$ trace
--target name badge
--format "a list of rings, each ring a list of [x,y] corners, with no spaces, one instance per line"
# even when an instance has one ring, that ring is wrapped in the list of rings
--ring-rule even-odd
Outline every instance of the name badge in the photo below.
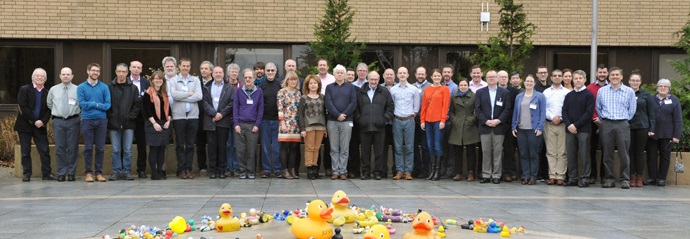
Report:
[[[249,98],[248,100],[247,98],[247,104],[249,105],[253,105],[253,99]]]
[[[503,106],[503,102],[501,101],[497,101],[496,104],[498,106]]]
[[[353,122],[350,122],[348,123],[349,127],[353,127]]]
[[[182,86],[181,89],[183,91],[188,91],[188,87],[186,86]]]
[[[636,95],[635,99],[638,100],[638,97]]]
[[[73,99],[69,99],[68,102],[69,105],[75,105],[76,103],[77,102]]]
[[[533,103],[532,102],[529,106],[530,109],[537,109],[537,104]]]
[[[140,92],[140,96],[143,96],[145,93],[146,92]]]
[[[672,104],[672,100],[668,99],[666,99],[665,101],[664,99],[664,104]]]
[[[213,100],[214,102],[218,102],[219,101],[219,97],[214,97]]]

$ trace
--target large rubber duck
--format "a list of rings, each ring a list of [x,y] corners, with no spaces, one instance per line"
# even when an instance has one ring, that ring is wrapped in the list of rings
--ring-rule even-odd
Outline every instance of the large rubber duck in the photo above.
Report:
[[[348,208],[350,201],[345,192],[341,190],[337,190],[333,195],[331,200],[331,204],[333,208],[332,218],[327,221],[331,224],[336,217],[343,216],[345,219],[345,223],[352,223],[355,221],[356,215],[354,211]]]
[[[326,204],[321,200],[316,199],[310,202],[307,207],[308,218],[294,218],[291,227],[292,234],[299,239],[307,239],[311,238],[316,239],[330,239],[333,235],[333,227],[325,221],[332,218],[333,209],[326,206]]]
[[[390,239],[390,235],[387,227],[384,226],[380,224],[379,224],[372,226],[366,233],[363,239]]]
[[[220,217],[215,223],[215,229],[220,232],[229,232],[236,231],[240,229],[240,223],[238,219],[231,217],[232,213],[233,213],[231,205],[229,203],[225,203],[220,206],[219,213]]]
[[[420,212],[415,218],[412,223],[412,225],[414,230],[409,232],[404,235],[403,239],[440,239],[434,230],[434,226],[431,215],[426,212]]]

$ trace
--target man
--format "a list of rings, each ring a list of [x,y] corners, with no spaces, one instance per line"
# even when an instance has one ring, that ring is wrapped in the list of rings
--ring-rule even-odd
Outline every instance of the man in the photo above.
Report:
[[[58,181],[65,181],[65,174],[67,177],[67,181],[75,181],[76,166],[78,155],[80,119],[79,117],[81,110],[77,102],[77,86],[72,84],[73,74],[70,68],[65,67],[61,69],[60,74],[61,83],[52,87],[48,93],[47,100],[47,105],[51,110],[53,122],[53,137],[55,142],[57,165]]]
[[[362,62],[359,62],[356,68],[357,79],[354,83],[353,81],[353,85],[359,88],[360,88],[366,84],[368,83],[366,78],[368,74],[368,65]]]
[[[360,125],[360,130],[359,134],[362,147],[362,159],[361,163],[362,175],[362,180],[366,180],[370,174],[371,170],[371,148],[374,147],[374,180],[382,180],[382,175],[386,173],[387,169],[384,162],[383,151],[388,150],[385,146],[384,142],[385,132],[384,127],[393,117],[393,103],[390,93],[386,87],[382,87],[378,85],[380,77],[376,71],[372,71],[367,77],[369,84],[360,88],[357,92],[356,97],[357,107],[355,113],[355,119]]]
[[[106,182],[106,178],[102,174],[102,166],[104,158],[104,147],[107,128],[107,116],[106,112],[111,106],[111,99],[110,92],[107,85],[99,80],[101,67],[96,63],[92,63],[87,66],[87,71],[88,77],[86,81],[80,84],[77,88],[78,101],[82,111],[81,117],[82,121],[80,125],[84,143],[85,181],[88,182],[94,182],[94,172],[96,181],[102,182]],[[95,145],[95,165],[92,166],[93,151]],[[95,166],[95,171],[91,167]]]
[[[266,64],[263,62],[256,62],[253,67],[255,75],[256,75],[255,84],[253,85],[258,86],[265,81],[266,78],[265,73],[265,68]]]
[[[511,73],[510,78],[510,86],[520,91],[520,92],[522,91],[521,82],[522,81],[519,73],[514,71],[514,72]]]
[[[336,80],[333,75],[329,74],[328,71],[329,67],[326,59],[320,58],[317,63],[318,76],[320,79],[322,84],[321,91],[322,95],[326,96],[326,89],[328,85],[333,84]],[[332,168],[331,149],[330,144],[328,139],[325,138],[323,146],[323,156],[319,154],[321,165],[323,165],[326,176],[332,176]],[[317,171],[316,177],[319,177]],[[323,137],[328,137],[327,134]],[[327,110],[327,114],[329,113]],[[338,118],[337,116],[334,118]],[[354,100],[354,98],[351,99]],[[328,115],[327,118],[328,121]]]
[[[233,123],[235,134],[235,140],[239,169],[239,179],[255,179],[256,159],[256,148],[259,137],[259,129],[262,120],[264,109],[263,93],[260,88],[254,85],[255,79],[254,72],[250,69],[245,69],[242,74],[245,85],[237,90],[234,95],[233,104]]]
[[[512,111],[512,107],[513,101],[508,90],[501,88],[497,86],[497,73],[493,69],[487,72],[486,78],[488,86],[477,90],[475,101],[475,111],[479,126],[478,131],[479,131],[483,153],[482,170],[482,179],[479,183],[486,183],[491,182],[499,185],[502,168],[503,141],[505,136],[505,131],[508,130],[508,113]]]
[[[538,82],[536,82],[535,86],[535,90],[539,92],[543,92],[546,89],[550,87],[550,83],[548,81],[548,68],[545,66],[540,66],[538,67],[537,68],[537,76]]]
[[[445,125],[443,129],[443,139],[442,143],[443,157],[442,163],[446,170],[440,171],[441,177],[446,178],[452,178],[456,173],[454,172],[455,168],[455,162],[453,154],[452,149],[448,143],[451,131],[453,126],[452,121],[447,119]],[[442,84],[448,87],[450,91],[450,97],[452,98],[453,95],[457,94],[458,88],[457,84],[453,81],[454,67],[449,64],[442,67]],[[450,114],[447,115],[450,117]]]
[[[47,99],[48,93],[45,89],[45,85],[47,74],[45,70],[41,68],[36,68],[32,74],[32,84],[28,84],[21,87],[18,93],[17,100],[20,110],[13,129],[18,132],[19,136],[21,151],[21,161],[23,172],[22,182],[29,182],[32,174],[31,143],[32,137],[39,153],[41,162],[42,180],[56,180],[57,178],[52,172],[48,144],[47,131],[46,127],[51,115],[50,111],[47,105]],[[64,173],[62,177],[64,182]]]
[[[515,152],[517,145],[516,137],[513,136],[511,131],[507,130],[504,138],[503,149],[504,149],[502,162],[503,166],[503,173],[502,180],[507,182],[511,182],[515,179],[517,179],[517,170]],[[498,83],[499,87],[503,88],[508,90],[510,98],[514,100],[515,98],[520,92],[518,89],[513,87],[508,84],[509,80],[508,73],[502,70],[497,73],[498,79]],[[508,122],[512,122],[512,109],[509,115]]]
[[[610,84],[601,88],[598,93],[595,104],[600,122],[600,137],[602,148],[602,158],[606,174],[602,188],[614,188],[616,179],[613,171],[614,167],[613,158],[614,149],[618,149],[620,172],[621,189],[630,189],[629,182],[629,157],[630,133],[628,121],[634,116],[637,106],[634,91],[629,87],[622,84],[623,73],[622,69],[615,67],[610,68],[609,78]]]
[[[191,64],[191,60],[187,58],[181,58],[178,65],[180,72],[171,83],[169,94],[173,97],[173,102],[171,106],[172,110],[173,125],[175,129],[176,157],[177,157],[177,176],[182,179],[193,179],[194,177],[191,172],[194,155],[194,146],[197,134],[199,119],[199,110],[198,103],[202,98],[201,82],[197,77],[190,75]]]
[[[331,179],[347,179],[347,165],[350,139],[352,135],[353,119],[353,115],[357,106],[356,89],[352,84],[345,82],[345,73],[346,69],[341,65],[337,65],[333,70],[335,82],[326,86],[325,102],[327,113],[327,130],[330,146],[330,154],[332,161],[332,174]],[[362,178],[368,177],[368,174],[362,174]],[[363,157],[365,156],[363,151]]]
[[[131,174],[132,146],[133,137],[136,126],[136,119],[139,114],[141,103],[138,88],[127,80],[128,70],[127,64],[121,63],[116,66],[116,77],[108,87],[110,92],[112,105],[107,112],[109,134],[112,147],[111,161],[112,165],[112,174],[109,180],[114,181],[121,179],[130,180],[135,180]]]
[[[409,76],[407,68],[400,67],[397,73],[399,84],[391,88],[390,92],[394,107],[393,132],[395,161],[394,165],[396,169],[395,172],[394,180],[399,180],[403,178],[403,172],[405,180],[412,180],[413,161],[414,161],[413,153],[415,134],[414,118],[419,111],[421,102],[419,91],[413,85],[409,85],[407,81]],[[403,145],[406,152],[403,155]]]
[[[355,80],[356,75],[355,70],[351,68],[347,68],[346,73],[346,80],[347,82],[352,84]]]
[[[563,77],[562,71],[558,69],[553,69],[551,76],[552,85],[543,92],[546,99],[546,117],[544,137],[549,170],[549,176],[548,185],[556,184],[560,186],[565,183],[565,175],[567,167],[566,148],[566,126],[563,122],[562,115],[563,103],[566,95],[571,91],[562,86]]]
[[[225,174],[230,177],[239,176],[239,169],[237,155],[235,145],[235,137],[234,130],[230,130],[228,134],[228,139],[226,145],[226,151],[227,159],[226,163],[227,169]],[[238,79],[240,68],[238,64],[232,63],[227,66],[227,81],[231,91],[233,92],[233,98],[236,91],[244,85],[241,80]]]
[[[170,90],[171,86],[175,84],[175,80],[177,76],[177,62],[175,58],[171,56],[167,56],[162,60],[162,64],[164,69],[166,81],[168,96],[171,108],[173,106],[174,102],[172,95]]]
[[[197,164],[200,171],[200,176],[205,176],[208,174],[207,167],[207,143],[206,130],[204,130],[205,115],[202,111],[204,110],[204,100],[198,101],[198,106],[200,110],[199,118],[198,120],[199,122],[197,131],[196,146]],[[202,91],[204,86],[209,82],[213,81],[212,73],[212,69],[214,69],[214,65],[209,61],[203,61],[200,65],[200,70]],[[202,97],[203,99],[203,92]]]
[[[356,178],[361,176],[360,171],[361,163],[360,141],[360,137],[354,136],[356,137],[351,137],[349,148],[349,153],[348,164],[347,168],[349,173],[349,178]],[[356,68],[356,79],[352,83],[358,90],[363,86],[368,83],[366,78],[368,73],[368,65],[362,62],[359,62]],[[359,122],[353,122],[352,132],[359,132]]]
[[[279,126],[278,115],[277,98],[278,92],[281,88],[281,82],[276,79],[277,69],[276,65],[270,62],[265,65],[265,80],[258,86],[263,92],[264,111],[262,113],[263,115],[260,127],[261,157],[262,172],[260,174],[261,178],[267,178],[273,175],[277,178],[282,178],[280,158],[280,142],[278,142],[278,130]]]
[[[479,65],[473,65],[471,68],[470,77],[471,75],[471,80],[469,83],[469,87],[472,92],[476,94],[477,90],[485,87],[489,84],[483,80],[482,79],[483,73]]]
[[[599,139],[599,127],[601,123],[598,113],[595,108],[593,113],[592,120],[592,134],[590,138],[590,153],[592,178],[591,183],[597,182],[596,181],[597,174],[600,179],[603,185],[605,174],[603,160],[600,160],[597,165],[597,152],[601,145]],[[596,77],[596,81],[592,83],[587,86],[588,91],[592,93],[596,101],[599,89],[609,84],[608,77],[609,72],[607,67],[601,63],[597,68]],[[600,170],[596,169],[598,164]]]
[[[209,81],[204,85],[203,92],[204,114],[203,129],[206,133],[208,145],[209,167],[209,178],[214,179],[218,178],[225,179],[226,177],[225,171],[227,167],[226,152],[226,144],[232,123],[232,110],[234,95],[234,91],[231,85],[224,82],[224,73],[222,67],[217,66],[212,69],[212,75],[213,81]]]
[[[564,186],[571,186],[588,187],[590,183],[589,178],[591,171],[591,159],[589,153],[589,138],[592,134],[591,119],[594,109],[594,98],[592,93],[585,88],[586,74],[583,70],[576,70],[573,74],[573,81],[574,89],[565,96],[562,109],[563,115],[563,122],[567,129],[566,138],[566,146],[568,166],[568,181]],[[578,175],[578,162],[582,162],[582,173]]]
[[[391,121],[386,122],[385,127],[384,146],[382,158],[383,158],[383,164],[384,170],[382,173],[382,178],[387,178],[387,168],[388,168],[387,164],[389,156],[389,150],[392,150],[393,138],[393,123],[391,117]],[[383,77],[385,81],[379,85],[386,88],[390,93],[390,89],[396,85],[395,78],[396,78],[394,69],[388,68],[384,72]],[[396,174],[396,170],[395,163],[392,164],[391,170],[393,174]]]
[[[415,123],[415,137],[414,135],[415,142],[414,144],[419,146],[415,146],[414,152],[413,175],[415,177],[421,178],[425,178],[428,174],[430,172],[429,167],[429,157],[425,133],[421,128],[420,123],[419,114],[417,114],[414,119]],[[423,91],[427,86],[432,85],[426,79],[427,76],[425,67],[420,66],[416,68],[415,74],[416,82],[412,85],[416,87],[416,88],[419,93],[420,99],[423,94]],[[420,100],[420,106],[421,104],[421,98]]]
[[[136,126],[134,133],[134,140],[137,145],[137,172],[139,178],[147,178],[146,172],[147,156],[147,152],[146,150],[147,146],[145,136],[145,120],[141,111],[141,109],[135,122]],[[144,77],[141,76],[143,65],[140,61],[131,61],[129,67],[130,75],[127,80],[132,82],[132,84],[136,86],[138,90],[138,97],[140,98],[146,91],[150,86],[150,81]]]

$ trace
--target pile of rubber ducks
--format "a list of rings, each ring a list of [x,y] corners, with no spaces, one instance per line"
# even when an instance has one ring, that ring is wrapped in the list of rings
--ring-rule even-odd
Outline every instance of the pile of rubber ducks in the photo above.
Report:
[[[117,235],[113,237],[109,235],[105,235],[100,238],[105,239],[161,239],[177,237],[177,234],[172,232],[173,231],[168,228],[164,230],[157,227],[150,227],[143,225],[138,227],[135,225],[131,225],[130,227],[121,229],[119,230]]]
[[[485,221],[481,218],[474,220],[469,220],[467,224],[462,224],[461,227],[463,229],[471,230],[478,233],[496,233],[503,237],[509,237],[516,234],[525,232],[524,226],[509,228],[504,222],[492,220],[491,218]],[[457,221],[453,219],[448,219],[445,221],[447,225],[457,225]]]

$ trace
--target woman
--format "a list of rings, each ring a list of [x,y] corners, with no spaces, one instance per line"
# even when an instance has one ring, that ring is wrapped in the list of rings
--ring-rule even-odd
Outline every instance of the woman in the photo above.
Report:
[[[420,125],[421,129],[426,131],[426,136],[432,171],[427,178],[427,180],[439,180],[440,176],[440,171],[442,151],[441,143],[443,136],[443,130],[447,116],[450,102],[450,92],[448,87],[441,85],[442,77],[441,73],[439,69],[434,69],[431,77],[433,84],[425,88],[422,100],[422,106],[420,114]]]
[[[155,71],[151,77],[151,85],[146,91],[142,97],[142,115],[147,119],[145,123],[145,134],[146,142],[149,147],[149,163],[151,171],[151,180],[158,180],[166,178],[165,174],[163,170],[163,165],[165,161],[165,155],[166,147],[169,142],[170,127],[172,118],[170,114],[171,110],[167,93],[167,84],[162,71]]]
[[[463,150],[467,155],[467,164],[468,170],[467,181],[470,182],[475,180],[473,171],[476,167],[476,161],[475,152],[478,142],[480,141],[477,129],[477,120],[474,111],[475,94],[469,90],[469,84],[467,80],[463,79],[458,84],[458,93],[452,97],[450,107],[450,113],[453,126],[450,133],[449,142],[455,150],[455,168],[456,174],[452,179],[458,181],[462,180],[462,163]]]
[[[572,70],[566,68],[562,71],[563,77],[563,86],[569,90],[570,91],[574,90],[573,89],[573,74]]]
[[[280,157],[281,161],[283,178],[288,179],[299,179],[298,171],[295,167],[295,161],[299,160],[297,157],[301,142],[300,133],[298,122],[298,105],[302,94],[297,89],[299,77],[293,72],[288,72],[277,95],[277,101],[279,125],[278,140],[280,143]]]
[[[640,89],[641,81],[641,74],[634,70],[630,77],[629,82],[630,87],[635,91],[637,102],[636,112],[632,119],[628,121],[630,128],[630,136],[631,138],[629,150],[630,164],[630,172],[631,176],[630,181],[630,186],[635,187],[640,187],[643,185],[642,174],[644,172],[645,160],[644,150],[649,136],[653,135],[656,125],[655,118],[656,116],[652,110],[655,106],[654,100],[650,93]]]
[[[671,152],[674,144],[679,143],[681,137],[682,127],[682,112],[679,100],[674,96],[670,94],[671,82],[667,79],[662,79],[657,82],[657,93],[654,99],[657,104],[653,110],[656,115],[655,121],[656,125],[653,133],[649,138],[647,150],[647,162],[649,178],[643,182],[646,185],[652,185],[665,186],[665,182],[669,167]]]
[[[318,174],[318,157],[322,139],[326,134],[326,118],[325,101],[324,96],[320,94],[322,85],[320,79],[314,75],[308,75],[303,83],[302,90],[302,94],[299,101],[298,110],[298,121],[301,137],[304,138],[305,150],[304,159],[305,157],[305,165],[307,169],[307,177],[311,180],[316,179]]]
[[[535,185],[539,168],[539,153],[541,150],[543,140],[542,137],[546,112],[546,101],[543,94],[534,90],[535,80],[532,75],[528,75],[524,82],[525,91],[516,96],[512,120],[512,128],[513,136],[517,138],[521,165],[522,167],[522,185]]]

